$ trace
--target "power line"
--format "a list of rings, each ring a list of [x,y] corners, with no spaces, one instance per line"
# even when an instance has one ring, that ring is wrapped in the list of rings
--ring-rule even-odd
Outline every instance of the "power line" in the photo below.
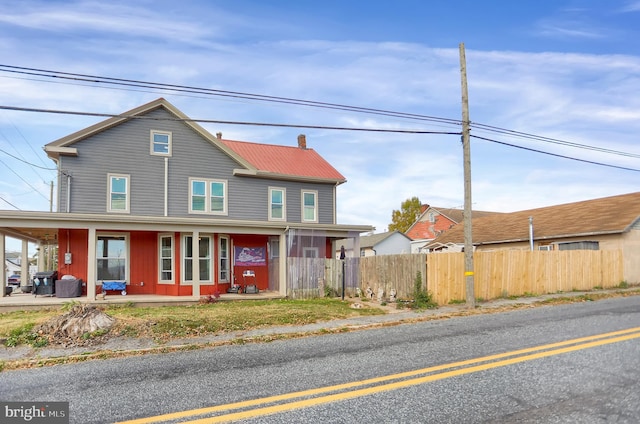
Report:
[[[0,64],[0,71],[5,72],[59,79],[87,82],[98,84],[121,85],[135,87],[160,89],[170,91],[212,95],[216,96],[238,98],[252,100],[331,109],[398,117],[438,122],[457,125],[461,125],[460,120],[425,115],[406,113],[380,109],[351,106],[342,104],[307,100],[284,97],[215,89],[153,82],[118,78],[64,72]]]
[[[640,169],[636,169],[609,164],[572,157],[544,151],[536,149],[520,146],[513,144],[500,141],[493,139],[473,135],[470,137],[482,140],[500,144],[516,148],[530,151],[543,154],[557,157],[576,161],[598,165],[608,167],[637,172],[640,172]]]
[[[37,165],[29,162],[25,160],[13,155],[6,151],[2,149],[0,149],[0,153],[1,152],[11,157],[28,165],[32,167],[53,171],[57,171],[57,168],[50,168]]]
[[[243,99],[331,109],[387,116],[415,120],[435,122],[448,125],[461,126],[462,121],[454,119],[371,108],[352,106],[336,103],[323,102],[251,93],[154,82],[57,71],[0,64],[0,72],[37,76],[39,77],[97,84],[156,89],[178,93],[190,93]],[[548,143],[565,145],[571,147],[630,157],[640,157],[640,155],[631,153],[571,142],[554,138],[537,135],[480,123],[472,122],[472,127],[480,130]],[[299,128],[349,130],[360,131],[401,132],[397,131],[354,129],[340,127],[329,127],[305,125],[246,123],[227,121],[197,120],[203,122],[222,124],[275,126]],[[412,132],[419,134],[460,134],[445,132]],[[96,116],[114,116],[112,115],[92,115]]]
[[[16,210],[20,210],[21,212],[21,209],[14,205],[10,202],[5,199],[1,196],[0,195],[0,200],[4,201],[5,202],[16,209]]]
[[[238,125],[278,127],[334,130],[391,133],[422,134],[455,135],[460,135],[460,132],[433,131],[421,130],[386,129],[374,128],[352,127],[328,126],[296,124],[255,122],[241,121],[234,121],[203,119],[181,118],[176,117],[166,118],[167,117],[159,118],[142,115],[135,115],[115,114],[59,110],[19,107],[0,105],[0,109],[28,112],[74,115],[100,117],[162,121],[193,122]]]
[[[47,113],[73,115],[118,118],[164,121],[195,122],[223,124],[299,128],[356,131],[363,131],[393,133],[418,134],[453,135],[461,135],[461,132],[452,132],[417,130],[384,129],[328,126],[274,123],[246,122],[248,121],[228,121],[204,119],[198,119],[171,117],[156,118],[143,115],[132,115],[86,112],[55,110],[49,109],[17,107],[0,105],[0,109],[40,113]],[[470,137],[482,140],[530,151],[571,160],[636,172],[640,172],[639,169],[630,168],[593,161],[586,160],[564,155],[557,154],[536,149],[520,146],[513,144],[475,135]],[[602,149],[594,148],[590,150],[605,151],[612,154],[620,154],[624,156],[637,157],[637,155],[629,154],[608,149]],[[19,160],[21,160],[1,149],[0,151]],[[42,169],[57,170],[50,168],[44,168]],[[34,187],[30,185],[34,190],[38,191]]]
[[[546,142],[548,143],[589,150],[629,157],[640,158],[640,154],[637,154],[599,147],[576,143],[548,137],[512,130],[481,124],[473,123],[472,127],[477,129],[527,139]]]
[[[50,199],[45,196],[36,188],[32,185],[19,174],[1,160],[0,159],[0,163],[2,163],[6,168],[12,172],[20,179],[46,200],[49,201]]]

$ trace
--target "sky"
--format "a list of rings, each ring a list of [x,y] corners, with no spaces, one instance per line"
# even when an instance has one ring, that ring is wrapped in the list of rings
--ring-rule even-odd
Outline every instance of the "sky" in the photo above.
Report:
[[[391,212],[412,196],[436,208],[462,208],[464,204],[463,154],[460,136],[424,132],[461,132],[462,111],[460,44],[464,43],[471,129],[471,164],[472,206],[474,210],[508,212],[639,191],[640,175],[640,0],[465,0],[454,2],[413,0],[376,1],[310,0],[113,1],[4,0],[0,13],[0,210],[56,210],[57,200],[50,197],[51,182],[57,183],[54,164],[43,151],[43,145],[105,119],[93,117],[10,110],[20,108],[118,114],[162,96],[193,119],[405,131],[409,132],[360,131],[202,123],[213,134],[221,131],[225,139],[296,146],[298,133],[306,134],[307,146],[314,149],[346,177],[347,182],[338,187],[337,219],[339,224],[371,225],[383,233],[391,221]],[[11,66],[289,98],[395,112],[393,116],[162,90],[117,86],[41,77],[13,72]]]

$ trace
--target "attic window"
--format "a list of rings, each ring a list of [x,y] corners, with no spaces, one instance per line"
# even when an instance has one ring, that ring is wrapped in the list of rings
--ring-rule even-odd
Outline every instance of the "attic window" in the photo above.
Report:
[[[150,139],[150,155],[167,156],[172,156],[172,132],[167,132],[151,130]]]

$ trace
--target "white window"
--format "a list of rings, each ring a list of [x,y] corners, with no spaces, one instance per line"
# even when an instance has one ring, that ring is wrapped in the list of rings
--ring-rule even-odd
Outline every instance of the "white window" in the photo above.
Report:
[[[303,250],[303,257],[306,258],[318,258],[318,248],[316,247],[304,247]]]
[[[280,254],[279,255],[280,243],[279,237],[271,237],[269,241],[269,257],[270,259],[279,258]]]
[[[198,243],[198,252],[195,252],[199,261],[199,273],[201,282],[211,282],[211,237],[207,236],[200,236]],[[193,236],[185,236],[183,239],[183,281],[193,281],[193,262],[194,258],[193,245]]]
[[[318,222],[317,191],[302,191],[302,221],[307,222]]]
[[[151,130],[150,137],[150,151],[151,155],[168,156],[172,156],[172,132],[167,132]]]
[[[219,236],[218,262],[218,282],[225,283],[230,281],[229,276],[229,250],[229,238],[226,236]]]
[[[108,174],[108,186],[109,190],[107,202],[107,211],[110,212],[129,213],[130,205],[130,198],[129,193],[130,189],[129,182],[129,175],[113,174]]]
[[[286,190],[283,188],[269,187],[269,220],[278,221],[286,221],[286,207],[285,202]]]
[[[221,215],[227,215],[227,182],[224,180],[211,180],[190,178],[190,198],[189,213],[197,213]]]
[[[174,250],[173,246],[174,242],[174,237],[171,235],[159,235],[159,281],[162,283],[170,283],[174,282],[173,274],[174,266]]]
[[[97,273],[96,278],[99,281],[126,281],[128,273],[128,237],[123,235],[98,235],[96,249],[96,269]]]

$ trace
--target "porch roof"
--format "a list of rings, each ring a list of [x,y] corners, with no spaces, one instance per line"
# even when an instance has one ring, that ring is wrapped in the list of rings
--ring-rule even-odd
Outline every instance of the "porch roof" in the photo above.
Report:
[[[93,228],[101,230],[148,231],[171,232],[190,232],[195,230],[209,232],[218,232],[242,234],[252,234],[277,235],[289,229],[323,231],[330,237],[344,238],[355,233],[359,234],[372,231],[373,227],[364,225],[318,224],[253,221],[243,221],[224,219],[171,217],[65,213],[32,211],[0,211],[0,234],[36,243],[49,244],[57,244],[57,230],[61,228],[66,229],[86,229]]]

